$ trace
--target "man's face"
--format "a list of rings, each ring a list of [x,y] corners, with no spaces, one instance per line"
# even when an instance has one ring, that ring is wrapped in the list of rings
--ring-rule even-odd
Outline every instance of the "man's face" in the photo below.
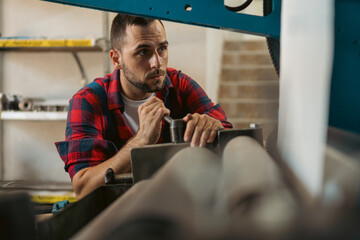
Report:
[[[146,26],[133,25],[126,28],[126,36],[124,37],[120,60],[122,70],[124,75],[129,83],[146,93],[151,92],[155,92],[163,88],[168,60],[168,43],[166,39],[165,31],[160,22],[156,20]]]

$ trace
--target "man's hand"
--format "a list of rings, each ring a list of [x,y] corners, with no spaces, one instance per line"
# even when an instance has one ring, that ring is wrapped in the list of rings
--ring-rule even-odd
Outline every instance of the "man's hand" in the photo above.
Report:
[[[152,97],[139,107],[138,111],[139,115],[139,130],[135,137],[128,141],[126,145],[121,148],[113,157],[93,167],[85,168],[75,174],[72,181],[76,195],[79,199],[83,197],[100,186],[104,184],[104,174],[108,168],[113,168],[115,172],[122,173],[131,172],[130,155],[130,149],[134,147],[140,147],[144,145],[156,143],[160,137],[163,117],[166,114],[170,114],[170,111],[166,108],[161,100],[155,97]]]
[[[139,130],[135,137],[146,145],[151,144],[155,144],[160,137],[162,125],[162,119],[165,114],[170,114],[170,111],[164,106],[163,101],[156,97],[152,97],[141,105],[138,110],[139,118]]]
[[[224,129],[220,121],[205,114],[200,114],[196,113],[194,114],[187,114],[183,119],[186,123],[186,128],[184,136],[184,141],[189,143],[191,139],[191,146],[196,146],[205,147],[206,143],[210,143],[214,141],[218,130]]]

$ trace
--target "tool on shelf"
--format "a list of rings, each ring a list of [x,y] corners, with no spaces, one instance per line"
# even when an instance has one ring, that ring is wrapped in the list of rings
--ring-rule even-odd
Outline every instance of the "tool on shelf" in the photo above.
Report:
[[[0,111],[8,111],[27,112],[31,111],[54,112],[63,112],[68,110],[68,105],[62,101],[55,101],[45,100],[41,98],[27,98],[21,96],[21,95],[5,93],[0,93]]]

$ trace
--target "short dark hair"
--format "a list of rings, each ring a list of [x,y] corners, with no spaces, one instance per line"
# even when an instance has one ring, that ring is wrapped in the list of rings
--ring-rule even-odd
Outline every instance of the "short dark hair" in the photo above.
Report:
[[[117,14],[113,20],[112,23],[110,37],[111,48],[113,49],[117,49],[121,50],[121,49],[123,43],[123,39],[125,35],[126,29],[128,26],[135,25],[146,26],[151,23],[157,20],[157,19],[144,18],[142,17],[128,15],[122,14]],[[163,23],[159,20],[162,25],[163,27]]]

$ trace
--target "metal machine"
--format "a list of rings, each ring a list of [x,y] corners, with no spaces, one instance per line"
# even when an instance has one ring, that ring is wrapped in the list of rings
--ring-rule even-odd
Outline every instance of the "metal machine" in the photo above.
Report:
[[[77,0],[47,0],[47,1],[113,12],[123,13],[166,20],[207,27],[234,31],[263,36],[274,39],[269,41],[271,45],[278,49],[270,49],[275,56],[275,60],[277,65],[279,60],[278,55],[279,47],[276,43],[280,38],[280,24],[281,0],[264,0],[264,7],[265,17],[255,16],[229,11],[225,6],[223,0],[217,0],[207,1],[195,0],[185,1],[181,0],[167,1],[157,1],[129,0],[125,1],[111,0],[101,1],[93,0],[89,1]],[[335,48],[334,67],[332,77],[329,121],[329,125],[338,128],[360,134],[360,106],[358,103],[360,99],[358,92],[360,85],[359,79],[360,71],[358,67],[360,60],[360,38],[359,34],[360,20],[358,15],[359,9],[359,2],[352,0],[334,0],[335,8]]]

